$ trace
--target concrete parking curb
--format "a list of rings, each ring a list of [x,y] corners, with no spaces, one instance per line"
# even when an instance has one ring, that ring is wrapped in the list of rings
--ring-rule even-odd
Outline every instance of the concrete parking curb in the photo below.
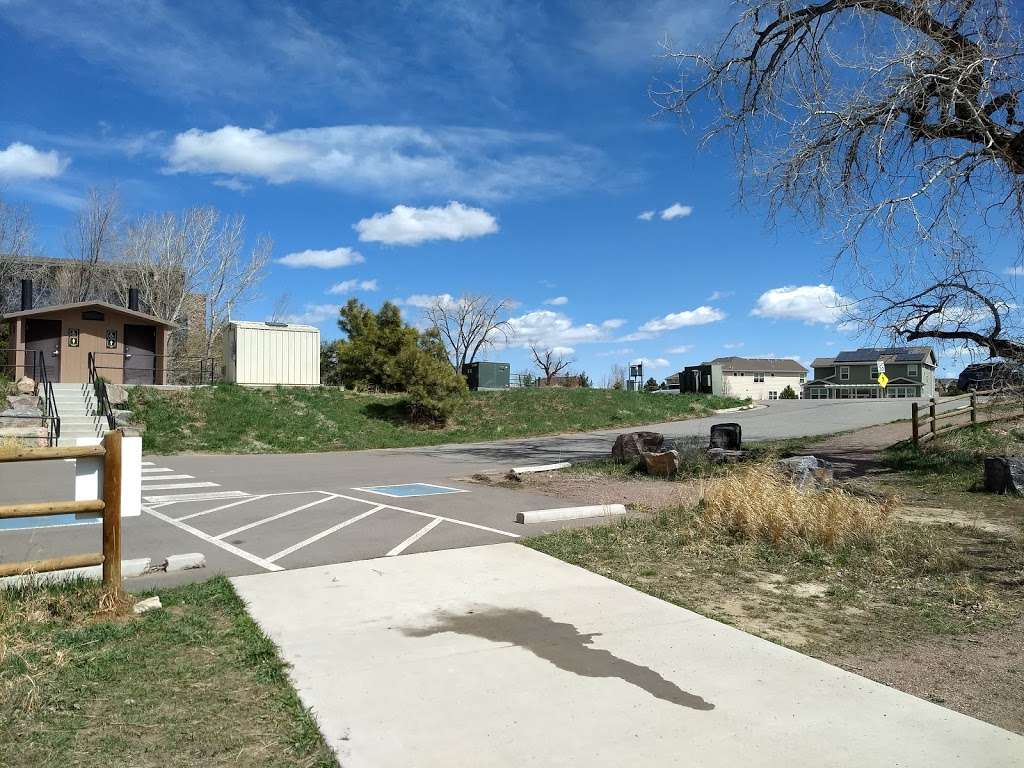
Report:
[[[582,506],[529,511],[516,513],[514,522],[526,524],[561,521],[579,519],[624,515],[627,511],[623,504],[611,504],[609,505],[598,505]]]

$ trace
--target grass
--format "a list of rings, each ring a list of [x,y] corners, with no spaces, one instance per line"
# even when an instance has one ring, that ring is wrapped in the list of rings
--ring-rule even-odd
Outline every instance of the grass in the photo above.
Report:
[[[680,420],[709,414],[713,410],[741,405],[736,399],[697,395],[664,396],[599,389],[523,389],[500,392],[473,392],[462,402],[446,428],[428,429],[408,423],[402,396],[361,394],[330,389],[252,389],[228,385],[211,387],[168,392],[138,388],[130,391],[129,405],[135,421],[144,425],[143,443],[145,451],[162,454],[186,451],[248,453],[327,451],[436,445],[441,443],[483,441]]]
[[[336,765],[310,716],[303,708],[288,681],[274,646],[250,619],[226,578],[216,578],[208,582],[159,591],[164,608],[135,617],[130,611],[109,611],[100,587],[88,583],[0,592],[0,765],[11,768],[119,765],[141,768],[244,766],[323,768]]]
[[[993,422],[970,426],[941,435],[917,448],[909,441],[893,446],[884,453],[883,463],[888,469],[926,480],[938,488],[946,490],[969,490],[982,479],[984,470],[984,457],[995,455],[1024,455],[1024,418],[1014,420]]]
[[[893,522],[876,532],[875,538],[823,546],[808,537],[799,545],[774,546],[762,537],[742,537],[717,526],[708,526],[699,510],[679,508],[650,517],[632,517],[610,525],[579,529],[569,529],[525,541],[526,545],[676,604],[788,646],[817,655],[879,647],[939,635],[954,635],[1007,626],[1022,615],[1024,604],[1017,577],[1024,566],[1024,549],[1019,542],[974,529]]]

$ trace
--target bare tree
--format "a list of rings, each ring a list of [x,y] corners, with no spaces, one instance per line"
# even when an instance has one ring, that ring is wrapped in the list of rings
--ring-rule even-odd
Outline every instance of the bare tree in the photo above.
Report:
[[[625,389],[626,373],[624,366],[617,364],[613,364],[605,381],[605,389]]]
[[[87,199],[66,237],[66,249],[70,263],[56,274],[53,289],[53,300],[57,303],[69,303],[96,298],[95,293],[100,288],[97,284],[103,264],[111,259],[119,237],[120,217],[120,200],[116,189],[102,191],[94,188],[89,191]]]
[[[209,357],[225,323],[237,306],[253,298],[270,258],[273,243],[265,238],[257,238],[250,250],[245,249],[244,220],[240,217],[225,218],[214,208],[194,208],[186,211],[179,217],[172,213],[148,216],[127,226],[120,258],[128,265],[131,278],[137,279],[148,310],[153,314],[175,323],[188,326],[188,335],[196,347],[193,351]]]
[[[289,313],[290,301],[290,295],[287,293],[282,293],[275,299],[268,321],[276,323],[284,322]]]
[[[669,52],[685,71],[681,83],[654,90],[653,97],[663,110],[682,115],[694,103],[709,101],[718,113],[703,137],[728,139],[741,169],[740,197],[767,196],[771,218],[790,210],[839,238],[835,268],[850,267],[849,284],[866,286],[869,302],[853,307],[859,321],[879,320],[883,328],[903,338],[978,343],[989,353],[1018,356],[1021,346],[992,344],[1013,334],[1017,321],[1009,317],[1021,303],[1000,300],[1006,281],[995,285],[978,257],[978,238],[1000,230],[1018,237],[1024,223],[1024,115],[1020,112],[1024,83],[1024,39],[1005,0],[736,0],[739,19],[716,46],[705,52]],[[946,295],[964,285],[967,303],[980,302],[984,317],[968,311],[963,302]],[[889,312],[872,298],[895,297]]]
[[[573,363],[573,359],[569,357],[564,357],[550,347],[539,348],[535,345],[531,344],[530,349],[531,354],[535,362],[543,373],[546,385],[550,386],[557,375],[568,367]]]
[[[508,343],[514,336],[514,330],[507,317],[512,305],[511,301],[478,294],[469,294],[453,300],[447,295],[437,297],[425,311],[425,316],[444,341],[449,360],[456,372],[461,373],[464,365],[474,362],[479,353],[497,343]]]
[[[32,238],[32,224],[29,208],[13,205],[0,198],[0,311],[4,311],[11,299],[8,292],[15,276],[17,260],[27,254]]]

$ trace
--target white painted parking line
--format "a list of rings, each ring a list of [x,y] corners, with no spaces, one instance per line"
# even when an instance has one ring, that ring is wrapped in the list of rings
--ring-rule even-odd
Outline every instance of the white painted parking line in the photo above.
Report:
[[[267,495],[256,495],[245,498],[207,510],[186,515],[175,519],[182,521],[206,515],[226,509],[234,507],[253,501],[267,498]]]
[[[143,461],[139,464],[143,467],[150,467],[154,466],[154,462],[148,461]]]
[[[172,518],[147,506],[142,506],[143,511],[169,524],[194,535],[202,540],[255,564],[269,571],[279,571],[284,570],[282,567],[225,542],[218,540],[200,530]]]
[[[325,497],[306,504],[269,517],[225,532],[214,538],[221,539],[285,517],[328,501],[338,497],[334,494],[328,494]]]
[[[194,475],[182,474],[178,474],[175,475],[144,476],[141,478],[142,482],[164,482],[172,480],[194,479]]]
[[[247,498],[253,495],[242,491],[217,491],[213,492],[184,494],[160,495],[152,496],[148,495],[144,496],[145,501],[163,504],[169,504],[213,500],[237,498]]]
[[[203,481],[204,482],[186,483],[174,483],[158,485],[149,485],[143,489],[147,491],[154,490],[166,490],[192,488],[215,487],[219,487],[218,483]]]
[[[157,473],[174,472],[175,470],[168,468],[145,467],[141,470],[143,474]]]
[[[378,505],[365,512],[327,529],[266,558],[267,562],[274,562],[326,537],[385,508],[385,505]]]
[[[422,528],[395,547],[386,553],[387,557],[397,556],[402,552],[436,527],[443,521],[439,518],[436,518],[427,524]]]

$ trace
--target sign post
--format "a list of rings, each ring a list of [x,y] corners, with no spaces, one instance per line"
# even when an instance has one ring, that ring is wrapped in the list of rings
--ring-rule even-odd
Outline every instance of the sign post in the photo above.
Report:
[[[885,365],[884,361],[880,360],[877,363],[877,367],[878,375],[877,382],[881,389],[884,395],[885,390],[889,381],[885,371]]]

